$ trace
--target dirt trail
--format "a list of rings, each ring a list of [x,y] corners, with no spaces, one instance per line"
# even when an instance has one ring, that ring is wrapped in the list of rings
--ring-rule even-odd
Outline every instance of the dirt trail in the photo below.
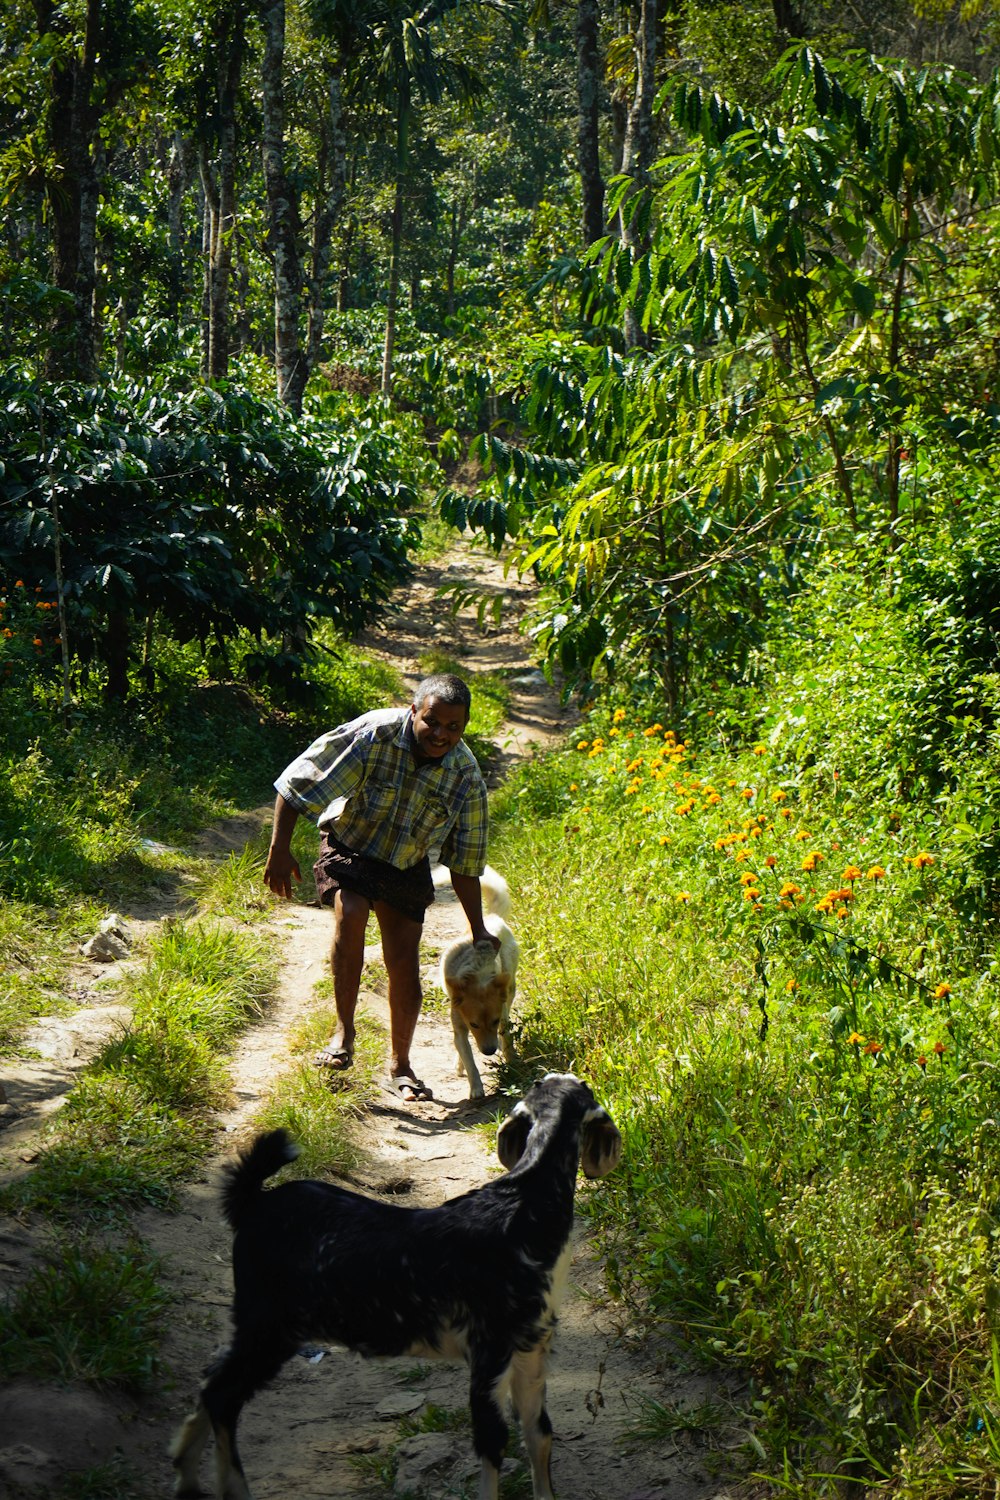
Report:
[[[201,1369],[228,1337],[229,1239],[217,1207],[218,1166],[249,1131],[254,1112],[289,1061],[286,1037],[312,1003],[313,987],[326,973],[330,915],[300,903],[277,908],[273,926],[284,952],[280,992],[266,1019],[243,1038],[233,1062],[234,1103],[222,1119],[218,1154],[202,1180],[185,1189],[178,1214],[145,1214],[138,1228],[160,1259],[177,1302],[164,1353],[168,1378],[155,1398],[131,1407],[87,1395],[17,1388],[0,1393],[0,1497],[52,1495],[67,1467],[100,1463],[120,1449],[139,1496],[167,1497],[173,1482],[165,1451],[171,1432],[193,1403]],[[629,1331],[607,1295],[594,1249],[580,1240],[552,1363],[549,1408],[556,1434],[553,1467],[556,1493],[579,1500],[734,1500],[750,1492],[718,1478],[741,1439],[735,1425],[714,1424],[710,1449],[696,1413],[728,1398],[721,1386],[679,1364],[677,1350]],[[256,1500],[386,1495],[394,1473],[394,1493],[436,1500],[474,1494],[477,1473],[466,1419],[401,1440],[399,1422],[434,1407],[456,1414],[468,1405],[465,1369],[406,1360],[367,1362],[340,1350],[323,1348],[291,1361],[276,1382],[247,1408],[241,1424],[241,1453]],[[572,718],[530,664],[518,626],[531,598],[526,585],[505,581],[496,561],[462,546],[422,572],[384,628],[362,643],[394,660],[412,687],[419,674],[415,659],[432,644],[460,660],[467,674],[503,668],[514,671],[510,720],[501,736],[495,778],[517,759],[560,743]],[[457,1078],[449,1023],[442,1008],[426,1008],[413,1050],[415,1068],[433,1091],[434,1101],[412,1107],[382,1095],[365,1113],[359,1128],[364,1162],[352,1186],[410,1204],[433,1204],[486,1181],[495,1166],[475,1125],[513,1103],[490,1095],[496,1076],[485,1060],[486,1101],[470,1104],[465,1081]],[[31,1156],[31,1131],[66,1088],[88,1049],[83,1012],[48,1033],[49,1061],[18,1098],[17,1157]],[[440,583],[459,579],[506,591],[504,620],[482,633],[471,610],[452,620],[435,595]],[[434,984],[440,948],[466,928],[461,910],[449,891],[439,895],[425,927],[425,978]],[[693,1414],[666,1443],[623,1446],[620,1435],[641,1416],[647,1399]],[[370,989],[362,990],[360,1014],[388,1022],[374,928],[369,929]],[[17,1227],[0,1221],[0,1271],[20,1265],[25,1246]],[[516,1436],[509,1446],[505,1475],[522,1462]],[[114,1019],[91,1009],[97,1033]],[[202,1482],[212,1482],[207,1458]]]

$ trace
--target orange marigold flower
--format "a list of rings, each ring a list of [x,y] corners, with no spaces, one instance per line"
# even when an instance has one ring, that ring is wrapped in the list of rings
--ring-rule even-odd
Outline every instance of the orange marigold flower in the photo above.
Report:
[[[791,993],[799,989],[799,983],[793,976],[786,984],[785,989],[787,993]]]
[[[761,896],[761,891],[755,887],[751,886],[746,886],[743,891],[744,900],[758,902]]]
[[[777,861],[776,857],[772,854],[765,857],[764,863],[767,868],[771,869],[775,868]]]
[[[621,706],[615,709],[613,716],[613,723],[617,725],[621,723],[627,718],[627,710]]]
[[[927,852],[923,851],[914,856],[911,861],[915,869],[920,870],[935,863],[935,857]]]
[[[800,894],[801,888],[792,882],[785,882],[781,887],[779,893],[780,897],[787,898]]]
[[[781,816],[786,819],[791,819],[793,815],[793,810],[789,808],[781,808]]]
[[[741,793],[742,797],[747,800],[752,800],[755,795],[755,789],[751,787],[746,787]]]
[[[657,723],[644,729],[642,734],[646,737],[651,737],[656,734],[661,732],[663,727],[661,724]]]
[[[787,800],[787,792],[782,789],[777,789],[772,794],[772,801],[775,803],[779,803]]]
[[[19,579],[15,583],[15,588],[24,588],[24,584],[23,580]]]
[[[676,894],[676,901],[683,903],[688,903],[691,898],[690,892],[686,891],[681,891]]]
[[[853,864],[849,864],[845,869],[842,875],[842,880],[846,882],[853,882],[861,878],[862,873],[859,867]]]
[[[855,1031],[851,1033],[847,1040],[848,1045],[864,1045],[865,1041],[865,1037]]]
[[[670,840],[669,836],[664,834],[659,836],[659,844],[662,846],[669,844]]]
[[[766,754],[767,750],[766,746],[760,744],[755,746],[752,753],[756,756],[762,756]]]
[[[945,1045],[939,1040],[933,1044],[933,1050],[938,1057],[943,1056],[945,1050]]]
[[[944,982],[935,987],[934,998],[939,999],[947,998],[952,992],[951,987],[948,983]]]
[[[795,840],[800,842],[807,841],[812,837],[809,831],[804,829],[796,832],[795,836]]]
[[[574,782],[569,784],[569,791],[574,794],[578,789],[578,784]]]
[[[35,637],[33,640],[33,645],[37,648],[41,648],[43,643],[40,637]]]
[[[877,1056],[883,1049],[883,1045],[873,1040],[868,1042],[864,1048],[865,1053],[872,1056]]]
[[[881,865],[875,864],[870,867],[866,873],[866,878],[875,882],[885,877],[885,869]]]
[[[758,878],[757,875],[752,872],[747,871],[742,873],[740,876],[740,882],[743,886],[756,884]]]
[[[927,1060],[926,1056],[922,1055],[916,1059],[918,1066],[925,1070],[927,1065]]]

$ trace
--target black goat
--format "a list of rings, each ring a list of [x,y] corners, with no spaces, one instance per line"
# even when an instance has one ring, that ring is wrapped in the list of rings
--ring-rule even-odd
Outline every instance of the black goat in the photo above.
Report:
[[[470,1403],[475,1449],[482,1462],[478,1500],[495,1500],[508,1429],[503,1410],[508,1394],[519,1417],[531,1465],[534,1500],[551,1500],[551,1425],[545,1407],[546,1364],[569,1258],[577,1164],[590,1177],[603,1177],[620,1160],[620,1134],[587,1085],[572,1075],[550,1074],[533,1086],[500,1127],[496,1151],[509,1173],[433,1209],[415,1209],[386,1204],[319,1181],[296,1180],[262,1192],[264,1181],[296,1156],[296,1149],[281,1129],[262,1136],[229,1168],[223,1195],[224,1214],[233,1228],[234,1334],[230,1347],[209,1370],[196,1410],[179,1431],[171,1447],[178,1496],[198,1495],[197,1461],[214,1430],[219,1500],[251,1500],[235,1444],[240,1410],[308,1339],[333,1341],[370,1357],[410,1354],[465,1359],[470,1367]]]

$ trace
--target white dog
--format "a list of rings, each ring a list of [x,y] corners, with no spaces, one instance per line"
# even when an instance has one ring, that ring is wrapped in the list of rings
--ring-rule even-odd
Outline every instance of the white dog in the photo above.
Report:
[[[519,944],[503,918],[509,910],[510,898],[507,882],[488,865],[481,878],[486,927],[500,942],[499,952],[483,939],[475,943],[469,938],[454,941],[445,949],[440,962],[440,983],[450,999],[453,1032],[458,1058],[458,1073],[468,1076],[471,1098],[483,1098],[484,1088],[470,1042],[470,1034],[483,1056],[493,1056],[500,1047],[505,1061],[511,1061],[514,1055],[510,1034],[510,1011],[514,996]],[[448,872],[440,867],[433,872],[436,886],[448,883]]]

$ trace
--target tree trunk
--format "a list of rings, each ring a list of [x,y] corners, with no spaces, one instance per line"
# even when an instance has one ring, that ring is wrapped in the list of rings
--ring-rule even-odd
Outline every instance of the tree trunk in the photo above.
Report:
[[[183,136],[178,128],[174,133],[168,159],[166,175],[168,200],[167,211],[170,264],[169,269],[169,314],[175,325],[179,325],[184,284],[183,253],[183,197],[186,185],[186,167]]]
[[[804,38],[807,34],[802,12],[788,0],[772,0],[772,7],[777,27],[788,36],[799,39]]]
[[[623,202],[620,214],[621,240],[638,254],[648,247],[648,233],[637,226],[634,214],[636,196],[646,189],[654,148],[653,110],[657,45],[657,0],[642,0],[638,32],[635,38],[637,69],[636,87],[629,111],[623,150],[622,172],[632,178],[635,186]],[[645,342],[638,317],[629,306],[625,315],[625,338],[629,347],[635,347]]]
[[[51,102],[48,114],[48,141],[60,168],[58,180],[45,184],[52,229],[52,272],[54,284],[72,297],[72,301],[54,317],[45,363],[47,377],[92,380],[97,371],[94,325],[96,211],[100,188],[92,153],[101,113],[94,102],[94,75],[100,40],[102,0],[87,0],[82,49],[78,50],[71,44],[57,50],[50,70]],[[65,30],[60,9],[44,0],[38,0],[36,11],[39,38]]]
[[[578,157],[582,196],[582,231],[584,244],[592,244],[605,233],[604,196],[605,186],[600,170],[599,147],[599,109],[600,65],[599,42],[600,8],[599,0],[578,0],[576,24],[578,108]]]
[[[106,696],[109,700],[122,701],[128,696],[129,618],[126,609],[112,605],[108,611],[103,653],[107,667],[108,675],[106,687]]]
[[[387,297],[386,323],[381,382],[381,393],[387,400],[391,395],[393,361],[400,278],[400,261],[403,215],[401,174],[398,168],[393,204],[389,277]]]
[[[228,374],[230,347],[229,313],[236,207],[236,163],[237,143],[236,106],[242,71],[245,38],[242,7],[237,5],[223,17],[224,34],[221,40],[218,95],[219,101],[218,210],[212,251],[209,358],[210,378],[221,379]]]
[[[314,214],[308,289],[307,330],[307,370],[311,372],[321,358],[326,286],[330,267],[333,231],[341,212],[346,192],[347,148],[343,118],[341,73],[338,69],[328,78],[328,112],[321,132],[316,210]],[[328,185],[323,195],[323,183]]]
[[[308,373],[300,336],[303,281],[298,245],[298,204],[285,170],[283,65],[285,46],[285,0],[266,0],[261,13],[264,25],[264,50],[262,64],[262,154],[269,220],[269,243],[273,257],[275,292],[275,368],[278,399],[299,415]]]

